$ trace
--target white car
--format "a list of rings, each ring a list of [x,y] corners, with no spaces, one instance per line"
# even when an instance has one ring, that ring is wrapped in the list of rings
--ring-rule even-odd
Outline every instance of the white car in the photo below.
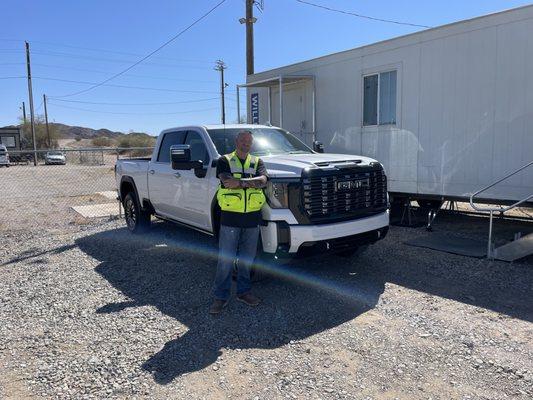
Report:
[[[10,165],[9,155],[6,147],[5,146],[0,144],[0,166],[4,166],[9,167]]]
[[[47,165],[56,164],[65,165],[66,163],[66,157],[64,153],[60,151],[50,151],[45,154],[45,164]]]
[[[232,152],[236,135],[243,129],[252,131],[254,138],[252,153],[263,159],[270,178],[266,191],[267,203],[262,209],[261,242],[263,253],[283,257],[314,250],[321,253],[331,251],[349,254],[358,248],[382,240],[388,232],[389,223],[386,175],[380,163],[367,157],[347,154],[322,154],[320,144],[316,141],[314,151],[285,130],[276,127],[256,125],[205,125],[169,129],[161,132],[151,158],[117,161],[115,173],[120,198],[124,205],[127,227],[134,232],[139,232],[148,226],[152,215],[213,235],[217,234],[220,222],[220,210],[215,196],[219,182],[216,176],[216,162],[220,155]]]

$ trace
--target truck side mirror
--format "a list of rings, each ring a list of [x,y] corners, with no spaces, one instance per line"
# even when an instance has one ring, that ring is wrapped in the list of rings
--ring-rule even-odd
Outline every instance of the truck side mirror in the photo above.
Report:
[[[318,153],[324,153],[324,148],[323,143],[318,141],[314,141],[313,144],[313,150]]]
[[[170,148],[170,160],[171,158],[172,169],[177,170],[187,170],[203,168],[203,162],[199,160],[197,161],[191,161],[191,154],[190,145],[172,145]]]

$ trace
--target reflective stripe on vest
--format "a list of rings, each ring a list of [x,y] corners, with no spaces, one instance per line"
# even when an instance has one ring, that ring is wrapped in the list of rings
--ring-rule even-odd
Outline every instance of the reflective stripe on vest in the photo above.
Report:
[[[251,188],[243,189],[232,189],[222,188],[222,185],[218,185],[217,198],[221,210],[233,212],[244,213],[259,211],[265,202],[265,197],[262,189]],[[256,173],[259,158],[255,156],[248,154],[243,166],[235,151],[224,156],[228,161],[231,173],[234,178],[238,179],[242,178],[253,177]]]
[[[248,154],[243,166],[241,163],[240,159],[237,157],[236,152],[224,155],[228,161],[230,166],[230,170],[232,174],[235,178],[241,178],[244,172],[245,177],[252,177],[256,173],[258,161],[258,157]]]

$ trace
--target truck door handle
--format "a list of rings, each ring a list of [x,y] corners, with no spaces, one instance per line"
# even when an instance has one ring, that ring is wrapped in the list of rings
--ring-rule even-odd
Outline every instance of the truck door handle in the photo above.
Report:
[[[155,170],[149,170],[149,173],[153,175],[155,172]]]
[[[178,172],[174,173],[174,175],[176,178],[180,178],[181,176],[182,175]]]

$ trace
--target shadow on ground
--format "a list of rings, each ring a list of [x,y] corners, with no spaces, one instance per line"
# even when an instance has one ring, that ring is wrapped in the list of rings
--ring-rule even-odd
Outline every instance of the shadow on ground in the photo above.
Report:
[[[104,232],[78,239],[77,244],[82,251],[101,261],[95,270],[116,288],[129,297],[131,301],[109,304],[99,309],[97,313],[115,313],[130,307],[152,306],[189,327],[185,334],[167,343],[141,367],[152,372],[156,381],[165,385],[181,374],[202,369],[216,361],[222,348],[277,348],[293,340],[303,339],[353,319],[376,304],[384,289],[384,282],[368,280],[365,274],[355,274],[347,261],[330,271],[308,262],[305,272],[293,264],[291,273],[280,279],[269,279],[256,284],[253,291],[265,301],[258,307],[252,308],[233,300],[220,316],[212,317],[207,312],[211,299],[211,288],[216,266],[216,246],[213,239],[201,234],[164,223],[157,223],[145,236],[133,236],[124,229]]]
[[[387,282],[492,310],[518,318],[533,322],[533,312],[530,300],[533,283],[530,265],[512,265],[445,255],[432,256],[431,250],[423,250],[430,254],[419,258],[416,250],[397,251],[408,246],[397,245],[400,238],[390,236],[378,245],[386,248],[378,257],[364,255],[358,259],[344,259],[339,257],[317,258],[294,262],[283,276],[258,283],[254,290],[265,301],[255,310],[233,300],[222,315],[213,318],[207,314],[216,264],[216,246],[213,239],[196,232],[165,223],[156,223],[148,234],[134,237],[124,229],[103,232],[80,238],[76,243],[82,251],[101,262],[95,270],[132,301],[109,304],[99,309],[97,313],[116,313],[130,307],[154,306],[162,312],[186,325],[189,330],[183,335],[165,344],[163,348],[144,363],[142,367],[153,374],[156,381],[165,385],[181,374],[202,369],[216,361],[222,348],[238,349],[249,348],[269,349],[279,347],[293,340],[303,339],[351,320],[375,306]]]

